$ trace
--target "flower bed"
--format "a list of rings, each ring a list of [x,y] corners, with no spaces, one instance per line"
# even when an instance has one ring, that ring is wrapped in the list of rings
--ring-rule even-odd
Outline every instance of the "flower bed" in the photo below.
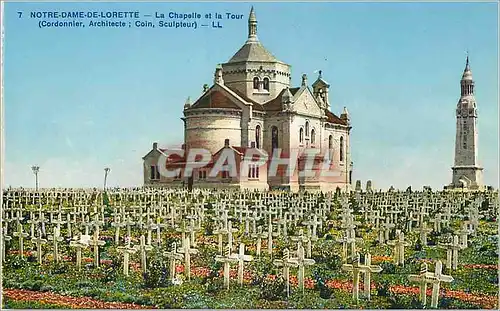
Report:
[[[15,301],[31,301],[43,304],[55,305],[73,309],[155,309],[151,306],[143,306],[135,304],[114,302],[106,302],[85,297],[75,297],[65,296],[48,292],[41,292],[19,289],[7,289],[3,288],[3,294],[4,296]]]

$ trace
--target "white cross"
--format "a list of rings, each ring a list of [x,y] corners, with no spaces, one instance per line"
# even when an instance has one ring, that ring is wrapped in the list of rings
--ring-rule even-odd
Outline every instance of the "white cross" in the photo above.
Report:
[[[141,258],[141,264],[142,272],[145,273],[147,272],[146,256],[146,252],[149,251],[150,251],[154,248],[152,246],[148,245],[146,245],[144,235],[141,235],[140,240],[140,244],[134,246],[135,249],[140,252]]]
[[[190,240],[191,239],[187,238],[184,240],[184,244],[180,249],[176,250],[180,253],[184,254],[185,266],[185,272],[188,280],[192,279],[191,278],[190,263],[190,255],[193,254],[197,254],[198,250],[190,247]]]
[[[420,289],[420,299],[425,307],[426,301],[426,297],[427,283],[433,284],[432,296],[431,307],[437,309],[439,292],[440,282],[453,282],[453,277],[442,274],[442,264],[439,260],[436,262],[435,273],[428,272],[428,267],[426,263],[422,263],[421,270],[419,275],[409,275],[409,280],[413,282],[418,282]]]
[[[228,244],[225,248],[225,252],[224,256],[220,255],[216,255],[215,259],[217,262],[221,262],[225,265],[223,266],[224,280],[224,287],[229,290],[230,272],[230,264],[233,263],[238,262],[238,259],[231,255],[231,249],[229,245]]]
[[[279,260],[275,260],[273,261],[274,265],[278,266],[279,267],[283,267],[283,273],[285,280],[286,283],[287,297],[289,297],[290,287],[290,283],[289,279],[290,279],[289,273],[291,267],[297,267],[298,263],[296,259],[290,259],[289,254],[289,250],[284,248],[283,253],[283,259]]]
[[[176,262],[177,260],[181,260],[185,257],[183,255],[177,252],[177,245],[174,241],[172,244],[172,251],[170,252],[164,252],[163,255],[168,258],[170,259],[170,278],[172,282],[175,279],[176,267]]]
[[[80,270],[81,268],[82,253],[82,249],[88,247],[88,240],[84,239],[83,240],[81,235],[80,234],[80,239],[71,241],[69,246],[73,248],[76,248],[77,255],[76,258],[77,269]]]
[[[126,239],[125,246],[117,247],[118,252],[122,252],[124,257],[123,274],[126,276],[130,275],[129,274],[129,256],[132,254],[136,253],[137,249],[135,247],[131,247],[131,239],[129,235]]]
[[[245,245],[241,242],[239,248],[239,253],[237,254],[232,254],[233,258],[237,259],[238,261],[238,281],[241,286],[243,283],[244,262],[248,262],[253,261],[253,256],[249,255],[245,255]]]
[[[301,243],[299,241],[297,252],[297,257],[291,259],[297,262],[299,268],[298,270],[298,274],[299,288],[303,293],[304,291],[304,285],[305,266],[307,266],[315,264],[315,260],[311,259],[305,258],[305,251]]]
[[[99,246],[103,246],[107,243],[105,241],[99,240],[99,228],[100,227],[96,226],[96,230],[94,232],[92,240],[89,241],[89,245],[93,246],[94,250],[94,266],[97,267],[99,266]]]
[[[388,241],[387,244],[393,246],[394,246],[394,256],[393,254],[396,266],[397,265],[402,264],[400,265],[404,266],[404,250],[405,246],[409,246],[412,244],[404,241],[404,233],[399,230],[397,230],[396,236],[396,240]]]
[[[53,229],[53,235],[49,236],[49,240],[51,240],[53,244],[54,260],[57,262],[59,262],[58,248],[58,243],[63,241],[63,239],[60,235],[60,233],[56,226]]]

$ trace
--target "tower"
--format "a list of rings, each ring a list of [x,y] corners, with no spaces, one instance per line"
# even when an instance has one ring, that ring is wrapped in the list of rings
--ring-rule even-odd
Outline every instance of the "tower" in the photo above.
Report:
[[[313,89],[313,93],[320,103],[323,109],[330,109],[330,105],[328,95],[330,84],[327,83],[322,77],[322,70],[319,70],[319,74],[317,79],[312,85]]]
[[[477,112],[476,101],[474,95],[474,83],[469,63],[469,58],[467,55],[466,65],[460,82],[461,94],[456,110],[456,127],[455,158],[454,165],[452,168],[453,174],[451,188],[460,188],[479,189],[483,188],[482,173],[483,168],[479,166],[478,159],[478,149]]]
[[[225,85],[247,98],[258,103],[262,104],[275,98],[285,88],[290,87],[291,77],[291,69],[289,65],[277,59],[272,53],[267,50],[258,38],[257,27],[258,23],[254,9],[252,7],[249,14],[248,23],[248,36],[243,46],[232,56],[228,62],[222,64],[222,72]]]

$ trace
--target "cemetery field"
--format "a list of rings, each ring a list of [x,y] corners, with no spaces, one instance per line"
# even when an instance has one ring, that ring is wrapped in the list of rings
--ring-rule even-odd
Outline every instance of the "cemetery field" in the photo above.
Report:
[[[498,192],[391,192],[339,194],[267,192],[226,192],[202,190],[134,190],[119,189],[106,191],[57,190],[43,191],[13,190],[5,191],[2,209],[2,307],[9,309],[29,308],[144,309],[167,308],[268,309],[302,308],[313,309],[376,309],[381,308],[498,309]]]

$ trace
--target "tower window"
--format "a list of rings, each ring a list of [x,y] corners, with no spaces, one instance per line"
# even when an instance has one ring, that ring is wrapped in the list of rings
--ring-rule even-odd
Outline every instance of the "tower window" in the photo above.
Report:
[[[274,149],[278,148],[279,142],[278,128],[275,126],[274,125],[271,129],[272,137],[272,149]]]
[[[259,88],[259,83],[260,85],[259,81],[260,82],[258,77],[254,77],[253,82],[253,89],[254,89],[258,90]]]
[[[344,156],[344,143],[342,135],[340,138],[340,160],[342,163]]]
[[[155,171],[156,173],[156,168],[153,164],[150,168],[150,180],[155,180],[156,175]]]
[[[304,129],[301,127],[299,131],[299,142],[302,143],[303,143],[304,137]]]
[[[261,129],[260,125],[257,125],[255,130],[255,134],[256,148],[259,149],[260,149],[260,141],[261,133]]]
[[[306,137],[309,137],[309,123],[310,122],[306,121],[305,126],[305,133]]]
[[[151,165],[150,168],[150,180],[160,180],[160,174],[159,169],[157,165]]]
[[[269,91],[269,80],[268,78],[264,78],[263,81],[263,89]]]
[[[311,144],[315,144],[315,131],[316,130],[312,129],[311,134]]]

